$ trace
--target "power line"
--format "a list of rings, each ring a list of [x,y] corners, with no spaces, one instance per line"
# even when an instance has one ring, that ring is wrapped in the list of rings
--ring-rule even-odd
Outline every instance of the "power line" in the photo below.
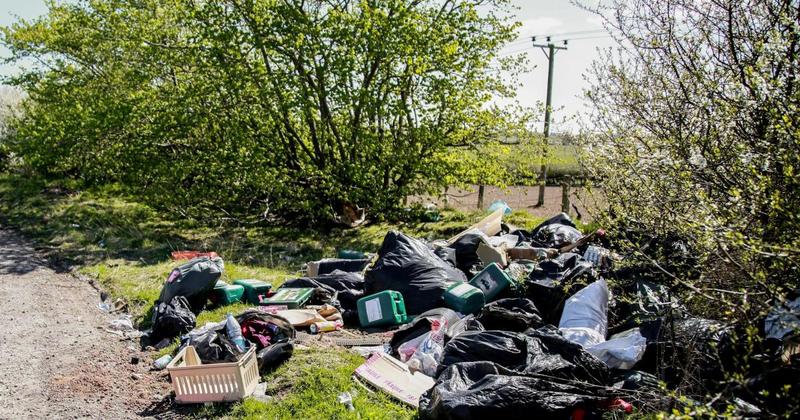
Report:
[[[589,30],[583,31],[567,32],[552,34],[541,34],[531,36],[533,37],[548,37],[548,36],[552,38],[559,37],[577,35],[584,35],[594,33],[603,33],[608,32],[604,29],[600,29],[596,30]]]

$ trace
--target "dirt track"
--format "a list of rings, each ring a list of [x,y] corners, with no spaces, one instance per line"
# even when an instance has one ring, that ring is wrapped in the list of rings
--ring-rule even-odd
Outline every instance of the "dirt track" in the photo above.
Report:
[[[484,196],[484,210],[495,200],[504,200],[513,210],[523,210],[535,216],[546,218],[561,212],[562,198],[562,188],[557,186],[549,186],[545,188],[544,206],[535,206],[538,198],[538,187],[532,186],[511,186],[504,189],[492,186],[486,186]],[[570,190],[570,215],[586,221],[591,219],[592,210],[597,208],[598,194],[591,194],[582,188],[577,187]],[[449,199],[448,205],[453,208],[466,211],[475,211],[478,207],[478,189],[476,185],[470,190],[451,188],[448,192]],[[410,202],[432,202],[441,207],[445,205],[442,197],[419,196],[411,199]]]
[[[99,294],[89,283],[69,274],[56,273],[23,241],[11,231],[0,228],[0,306],[4,319],[0,336],[0,419],[44,418],[130,418],[160,414],[158,407],[168,400],[169,386],[162,374],[149,372],[150,360],[138,352],[138,341],[125,340],[104,330],[115,316],[98,310]],[[131,364],[131,357],[142,357],[138,364]]]

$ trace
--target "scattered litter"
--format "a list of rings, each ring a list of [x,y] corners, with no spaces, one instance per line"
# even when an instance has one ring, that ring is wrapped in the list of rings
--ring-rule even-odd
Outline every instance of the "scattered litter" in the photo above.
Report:
[[[272,403],[273,397],[266,394],[267,386],[267,382],[259,382],[254,389],[253,393],[251,395],[254,399],[263,403]]]
[[[166,368],[168,364],[172,361],[172,355],[168,354],[166,354],[153,362],[153,367],[157,370],[162,370]]]
[[[219,256],[216,252],[184,251],[174,251],[170,253],[173,260],[190,260],[201,257],[216,258]]]
[[[499,200],[494,200],[486,210],[490,212],[494,212],[502,209],[504,215],[509,215],[513,213],[513,211],[505,201]]]
[[[121,331],[129,331],[134,330],[134,327],[131,318],[130,314],[123,314],[116,319],[110,320],[110,326],[114,329]]]
[[[353,405],[352,395],[348,392],[343,392],[338,395],[338,402],[341,404],[345,405],[346,407],[349,411],[354,411],[355,409]]]
[[[387,353],[392,349],[386,343],[385,345],[367,346],[355,346],[351,347],[351,350],[359,354],[363,357],[368,357],[374,353]]]

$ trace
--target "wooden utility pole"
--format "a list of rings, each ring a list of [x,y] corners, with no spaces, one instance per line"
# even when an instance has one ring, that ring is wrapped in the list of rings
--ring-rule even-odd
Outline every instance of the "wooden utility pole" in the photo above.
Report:
[[[536,44],[536,37],[532,38],[534,48],[539,46],[548,58],[548,74],[545,115],[544,128],[544,145],[542,159],[539,190],[537,206],[544,206],[544,199],[547,180],[548,141],[550,132],[550,124],[552,108],[552,95],[553,75],[554,61],[556,50],[566,50],[567,41],[565,40],[563,46],[557,46],[552,43],[549,35],[546,39],[548,44]]]

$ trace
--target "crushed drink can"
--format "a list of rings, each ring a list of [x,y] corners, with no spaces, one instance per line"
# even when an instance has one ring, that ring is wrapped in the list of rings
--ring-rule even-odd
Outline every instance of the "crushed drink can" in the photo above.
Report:
[[[323,321],[319,322],[315,322],[309,326],[310,332],[313,334],[317,334],[322,332],[326,332],[335,331],[341,328],[342,324],[337,321]]]

